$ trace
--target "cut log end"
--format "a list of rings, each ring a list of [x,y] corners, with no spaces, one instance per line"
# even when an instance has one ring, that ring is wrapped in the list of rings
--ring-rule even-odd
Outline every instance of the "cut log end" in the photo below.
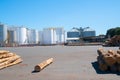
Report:
[[[99,69],[102,71],[107,71],[108,70],[108,66],[105,64],[99,64]]]
[[[34,67],[34,71],[37,72],[39,72],[47,66],[53,62],[53,58],[49,58],[51,59],[46,60],[39,64]]]
[[[40,72],[42,70],[40,66],[38,65],[36,65],[34,69],[35,72]]]

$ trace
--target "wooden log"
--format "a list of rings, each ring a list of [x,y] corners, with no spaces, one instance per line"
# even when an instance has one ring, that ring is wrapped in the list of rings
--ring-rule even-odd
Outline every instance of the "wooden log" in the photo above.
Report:
[[[108,66],[105,64],[101,64],[103,63],[99,64],[99,69],[102,71],[107,71],[108,70]]]
[[[114,56],[110,54],[109,55],[105,55],[104,58],[105,63],[109,66],[111,66],[116,63],[116,60]]]
[[[9,51],[4,50],[0,50],[0,55],[1,55],[9,53]]]
[[[119,71],[118,70],[118,69],[117,65],[111,65],[113,66],[108,66],[110,67],[110,71],[115,72]]]
[[[116,52],[112,50],[108,50],[108,54],[115,55],[116,53]]]
[[[117,53],[120,54],[120,50],[117,50]]]
[[[116,60],[117,63],[120,64],[120,54],[116,54],[115,56]]]
[[[13,53],[9,53],[1,55],[0,54],[0,59],[10,57],[16,55]]]
[[[0,70],[1,69],[14,65],[22,62],[23,60],[20,58],[16,59],[14,62],[4,65],[5,66],[0,66]]]
[[[6,61],[2,63],[0,63],[0,67],[3,66],[7,65],[14,62],[15,61],[21,57],[17,55],[16,55],[12,57],[11,57]]]
[[[9,60],[11,58],[10,57],[6,58],[0,59],[0,63],[2,63]]]
[[[100,47],[97,51],[99,56],[106,54],[106,52],[101,48]]]
[[[98,56],[97,59],[98,63],[100,64],[102,64],[100,63],[105,64],[105,62],[102,57]]]
[[[34,71],[37,72],[39,72],[40,71],[48,65],[52,63],[53,62],[53,58],[51,58],[47,60],[42,62],[42,63],[39,64],[34,67]]]
[[[120,64],[117,64],[117,67],[119,73],[120,71]]]

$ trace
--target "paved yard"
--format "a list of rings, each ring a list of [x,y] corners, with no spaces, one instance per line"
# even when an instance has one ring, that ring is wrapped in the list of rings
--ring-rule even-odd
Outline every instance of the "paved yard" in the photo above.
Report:
[[[120,76],[119,73],[105,72],[107,73],[99,71],[97,63],[96,64],[97,50],[99,48],[103,46],[40,46],[38,47],[24,47],[4,48],[0,48],[0,50],[5,49],[3,50],[8,50],[12,52],[14,52],[21,56],[23,60],[23,62],[19,64],[13,66],[0,70],[0,80],[120,80]],[[35,73],[33,72],[34,68],[35,65],[51,57],[54,58],[54,62],[48,66],[40,72]],[[105,49],[111,49],[116,50],[119,48],[117,47],[102,47]]]

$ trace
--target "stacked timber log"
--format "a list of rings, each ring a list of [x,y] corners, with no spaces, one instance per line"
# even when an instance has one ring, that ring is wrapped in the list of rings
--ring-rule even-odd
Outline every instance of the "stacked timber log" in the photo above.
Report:
[[[46,60],[39,64],[38,64],[34,67],[34,71],[37,72],[39,72],[40,71],[53,62],[53,58],[49,58],[51,59]]]
[[[22,60],[21,57],[17,55],[14,53],[12,53],[8,51],[4,50],[0,50],[0,69],[1,69],[14,65],[19,63],[23,61]]]
[[[109,70],[113,72],[120,72],[120,50],[116,51],[110,50],[106,51],[101,48],[97,50],[98,54],[97,60],[99,65],[99,69],[103,71],[108,71]]]
[[[111,38],[112,39],[107,40],[104,46],[120,46],[120,35],[116,35]]]

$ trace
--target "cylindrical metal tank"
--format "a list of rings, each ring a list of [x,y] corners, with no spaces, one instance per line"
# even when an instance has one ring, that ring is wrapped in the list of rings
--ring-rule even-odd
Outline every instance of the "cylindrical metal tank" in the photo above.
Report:
[[[60,28],[56,28],[57,41],[58,44],[64,43],[64,37],[65,39],[64,34],[64,30],[61,26]]]
[[[38,31],[33,29],[29,29],[28,32],[28,43],[31,44],[38,44],[39,42],[39,38]]]
[[[31,35],[32,39],[32,43],[35,44],[36,42],[36,34],[34,29],[32,29],[31,31],[32,37]]]
[[[19,44],[19,40],[20,42],[19,37],[19,27],[15,26],[10,26],[8,29],[8,31],[15,31],[16,32],[15,35],[16,33],[16,38],[15,43]]]
[[[0,45],[3,46],[4,46],[4,43],[7,43],[7,26],[3,24],[0,24]]]
[[[52,28],[51,31],[51,39],[52,37],[51,42],[52,44],[56,44],[57,42],[57,37],[55,28]]]
[[[43,31],[43,43],[46,44],[56,44],[56,32],[55,28],[45,28]]]
[[[39,42],[39,40],[38,31],[33,29],[30,29],[22,27],[13,27],[13,26],[8,29],[10,30],[15,30],[16,32],[16,38],[17,36],[16,43],[18,43],[19,45],[30,44],[38,44]]]
[[[57,28],[47,28],[43,30],[43,38],[44,44],[60,44],[65,42],[65,33],[63,28],[61,27]]]
[[[38,30],[35,30],[35,43],[38,44],[39,42],[39,35]]]
[[[27,34],[28,40],[27,39],[28,43],[29,44],[33,44],[32,31],[31,29],[28,29],[27,33],[28,35]]]
[[[16,43],[17,39],[16,31],[14,30],[8,30],[8,43]]]
[[[39,40],[40,44],[44,44],[43,39],[43,31],[39,31]]]
[[[43,32],[43,44],[51,44],[51,34],[52,34],[50,29],[44,29]]]
[[[23,27],[19,27],[19,44],[27,44],[27,29]]]

